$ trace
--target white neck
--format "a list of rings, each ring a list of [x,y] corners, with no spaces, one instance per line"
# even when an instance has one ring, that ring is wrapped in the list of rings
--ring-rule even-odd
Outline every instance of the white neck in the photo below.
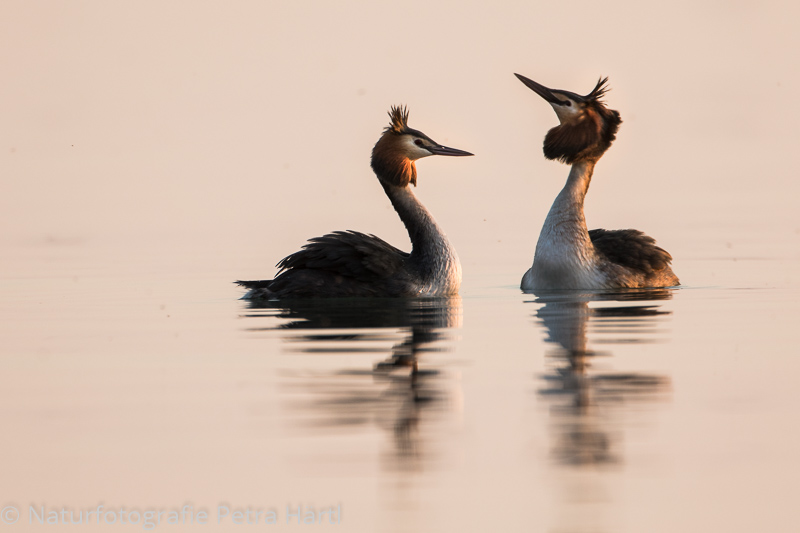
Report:
[[[596,254],[589,236],[584,214],[584,201],[593,172],[595,161],[581,161],[572,165],[566,184],[556,198],[546,218],[537,243],[533,266],[523,279],[523,288],[585,288],[592,285],[590,278],[595,275]]]
[[[584,215],[584,202],[594,169],[594,163],[581,161],[572,165],[566,184],[554,201],[546,219],[543,230],[555,231],[558,226],[567,225],[574,230],[586,235],[588,240],[588,232]]]

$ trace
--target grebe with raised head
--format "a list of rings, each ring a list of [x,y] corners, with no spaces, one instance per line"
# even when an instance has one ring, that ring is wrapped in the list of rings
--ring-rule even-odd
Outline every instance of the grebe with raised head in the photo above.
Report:
[[[550,89],[519,74],[514,75],[551,105],[561,123],[546,134],[543,147],[545,158],[572,165],[565,187],[557,196],[546,218],[537,243],[532,267],[524,274],[521,284],[522,290],[551,289],[593,289],[667,287],[680,285],[670,266],[672,255],[656,245],[654,239],[637,230],[630,229],[609,231],[604,229],[587,230],[584,212],[584,201],[596,164],[615,139],[621,120],[618,112],[607,108],[601,99],[607,91],[607,78],[602,78],[588,95],[581,96],[569,91]]]
[[[403,252],[375,236],[352,231],[339,231],[312,239],[299,251],[278,262],[278,275],[272,280],[236,282],[249,290],[245,299],[275,299],[337,297],[449,296],[457,294],[461,283],[461,266],[455,250],[440,227],[410,189],[417,181],[416,160],[432,155],[469,156],[474,154],[438,144],[425,134],[408,126],[408,110],[404,107],[392,107],[390,112],[391,122],[373,148],[371,166],[408,232],[412,245],[411,253]]]

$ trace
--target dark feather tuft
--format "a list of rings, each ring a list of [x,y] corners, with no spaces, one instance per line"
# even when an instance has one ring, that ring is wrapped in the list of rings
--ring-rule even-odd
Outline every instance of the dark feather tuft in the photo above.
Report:
[[[400,106],[392,106],[389,115],[391,119],[391,124],[384,130],[399,134],[405,133],[408,128],[408,119],[409,113],[406,106],[402,105]]]
[[[543,149],[546,159],[559,160],[570,165],[580,159],[586,150],[597,143],[600,132],[597,123],[588,119],[576,124],[564,124],[551,129],[546,135]]]
[[[611,89],[607,85],[608,81],[608,77],[604,77],[599,79],[595,87],[589,94],[584,97],[587,101],[595,101],[600,102],[601,98]]]

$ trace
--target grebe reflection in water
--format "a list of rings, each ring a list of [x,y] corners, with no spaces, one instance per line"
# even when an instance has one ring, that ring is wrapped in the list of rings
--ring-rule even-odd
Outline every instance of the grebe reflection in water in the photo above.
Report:
[[[361,432],[375,426],[391,435],[390,446],[385,449],[386,466],[392,469],[415,470],[434,461],[441,461],[447,456],[438,446],[442,436],[457,419],[452,416],[461,396],[460,383],[445,367],[454,363],[444,354],[454,349],[455,331],[462,326],[461,299],[457,296],[448,298],[385,298],[254,300],[247,302],[246,329],[251,334],[280,337],[285,355],[303,355],[309,366],[294,364],[279,374],[281,394],[291,408],[287,422],[298,431],[318,436],[333,433]]]
[[[558,347],[550,352],[548,370],[542,377],[547,385],[538,392],[549,402],[554,436],[552,454],[558,463],[571,466],[614,465],[624,462],[617,440],[625,428],[631,428],[630,414],[646,412],[638,408],[639,404],[664,398],[670,387],[670,377],[660,375],[591,369],[598,357],[610,356],[610,352],[598,352],[589,348],[590,337],[596,343],[603,342],[605,346],[618,345],[632,346],[657,341],[654,336],[671,312],[663,310],[658,300],[671,299],[670,289],[623,290],[614,291],[536,291],[536,304],[544,304],[536,310],[535,316],[547,333],[546,341]]]

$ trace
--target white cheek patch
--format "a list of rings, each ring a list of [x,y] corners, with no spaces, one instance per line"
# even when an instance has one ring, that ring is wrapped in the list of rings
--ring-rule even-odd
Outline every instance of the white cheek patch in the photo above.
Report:
[[[404,135],[402,138],[403,148],[406,156],[410,159],[414,160],[429,156],[433,154],[427,150],[415,144],[415,140],[412,136],[408,135]]]
[[[551,104],[558,117],[561,124],[573,121],[580,113],[578,106],[573,103],[573,104],[569,106],[563,105]]]

